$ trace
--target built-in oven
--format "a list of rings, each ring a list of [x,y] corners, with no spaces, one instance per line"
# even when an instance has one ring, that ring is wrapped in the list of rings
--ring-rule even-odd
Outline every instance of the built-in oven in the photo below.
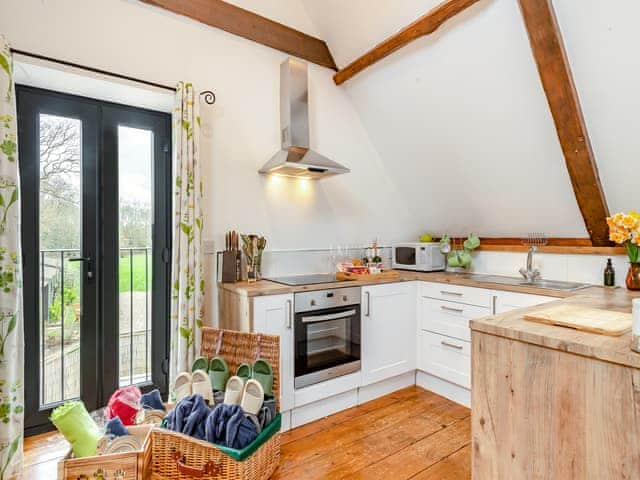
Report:
[[[294,325],[295,347],[295,376],[294,387],[298,389],[360,370],[361,348],[361,326],[360,307],[361,291],[360,287],[352,287],[296,293],[294,298],[295,321]]]

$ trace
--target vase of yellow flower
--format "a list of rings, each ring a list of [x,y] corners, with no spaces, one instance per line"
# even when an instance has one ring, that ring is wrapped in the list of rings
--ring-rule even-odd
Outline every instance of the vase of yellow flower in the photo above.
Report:
[[[630,267],[626,279],[626,285],[629,290],[640,290],[640,213],[631,210],[629,213],[618,213],[606,219],[610,230],[610,240],[625,247],[630,263]]]

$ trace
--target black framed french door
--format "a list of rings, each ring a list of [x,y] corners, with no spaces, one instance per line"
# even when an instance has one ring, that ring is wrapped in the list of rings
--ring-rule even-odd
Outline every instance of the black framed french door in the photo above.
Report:
[[[48,417],[52,408],[67,400],[80,398],[90,411],[104,405],[113,391],[120,386],[135,384],[146,390],[158,387],[164,395],[167,390],[171,197],[171,120],[168,114],[23,86],[17,86],[22,215],[23,275],[25,306],[25,433],[30,434],[50,429]]]

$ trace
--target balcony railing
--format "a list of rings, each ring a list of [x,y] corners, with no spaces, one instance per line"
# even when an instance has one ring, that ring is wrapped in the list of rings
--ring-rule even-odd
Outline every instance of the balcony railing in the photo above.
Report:
[[[40,251],[40,313],[41,405],[47,405],[80,396],[80,321],[94,321],[83,317],[81,303],[81,265],[68,260],[80,254],[78,249],[48,249]],[[151,247],[134,248],[120,248],[119,253],[119,296],[119,382],[121,386],[151,381],[151,292],[152,278]]]

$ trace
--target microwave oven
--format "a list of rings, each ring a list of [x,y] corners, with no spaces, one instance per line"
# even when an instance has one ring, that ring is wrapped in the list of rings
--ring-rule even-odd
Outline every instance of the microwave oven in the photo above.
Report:
[[[392,248],[392,263],[394,269],[399,269],[419,271],[440,271],[445,269],[445,256],[440,250],[440,244],[436,242],[423,243],[417,242],[412,243],[404,243],[394,244]]]

